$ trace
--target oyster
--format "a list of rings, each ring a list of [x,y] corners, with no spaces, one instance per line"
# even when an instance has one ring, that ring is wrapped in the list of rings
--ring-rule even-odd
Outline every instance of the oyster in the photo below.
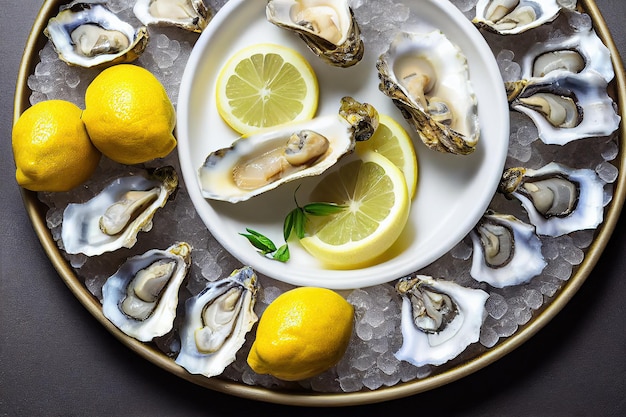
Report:
[[[91,200],[81,204],[71,203],[64,209],[62,225],[62,241],[66,252],[72,254],[82,253],[88,256],[98,255],[125,247],[130,248],[136,243],[138,232],[151,230],[153,216],[159,208],[164,206],[178,184],[178,175],[172,167],[167,166],[142,175],[133,175],[116,179]]]
[[[442,32],[437,30],[429,33],[400,33],[392,42],[388,50],[380,56],[376,64],[380,80],[379,89],[393,100],[394,104],[401,110],[402,114],[415,129],[424,143],[431,148],[439,151],[457,154],[468,154],[474,151],[480,135],[477,102],[469,76],[467,60],[460,49],[450,41]]]
[[[212,17],[212,13],[202,0],[137,0],[133,8],[134,15],[145,25],[170,26],[177,27],[194,32],[201,32],[205,29]]]
[[[401,327],[403,338],[403,345],[395,355],[400,360],[404,360],[416,366],[433,365],[440,365],[456,357],[471,344],[478,341],[485,312],[485,303],[489,295],[480,289],[465,288],[453,282],[420,275],[413,277],[404,277],[396,283],[396,290],[402,297]]]
[[[69,64],[88,68],[95,67],[102,67],[132,61],[139,57],[146,47],[148,40],[148,33],[146,27],[140,27],[136,29],[128,23],[121,20],[102,3],[75,1],[66,6],[61,7],[59,13],[54,17],[50,19],[44,33],[51,41],[60,59]]]
[[[177,243],[165,250],[153,249],[141,255],[129,258],[118,270],[115,274],[108,278],[102,288],[103,299],[102,303],[104,316],[124,333],[142,342],[150,341],[154,338],[165,335],[172,329],[178,303],[178,295],[180,287],[186,277],[191,261],[191,248],[189,244],[182,242]]]
[[[253,310],[256,299],[256,294],[258,287],[256,274],[249,266],[235,271],[228,277],[208,284],[198,295],[187,300],[185,305],[186,317],[180,331],[181,341],[181,349],[175,361],[190,373],[195,374],[201,374],[208,377],[219,375],[231,363],[235,360],[236,354],[245,341],[245,335],[259,319]]]
[[[574,10],[576,6],[576,0],[543,0],[539,1],[533,0],[478,0],[476,7],[476,13],[473,23],[480,27],[503,35],[516,34],[523,32],[554,20],[564,8]]]
[[[541,273],[547,264],[541,252],[542,243],[535,233],[535,227],[525,223],[513,216],[488,212],[482,218],[470,233],[473,244],[473,256],[470,274],[477,281],[484,282],[499,288],[526,283]]]
[[[563,145],[572,141],[590,137],[598,137],[610,135],[618,128],[621,118],[616,112],[613,101],[607,92],[607,83],[603,77],[596,72],[590,71],[582,73],[565,75],[561,74],[507,84],[507,92],[511,108],[529,116],[537,127],[540,140],[547,144]]]
[[[561,71],[566,74],[577,74],[590,71],[597,72],[608,84],[614,77],[614,71],[609,50],[598,36],[591,26],[586,29],[579,29],[562,37],[545,39],[537,42],[524,53],[521,63],[521,78],[527,80],[534,78],[542,78],[548,76],[555,76],[554,71]]]
[[[234,203],[247,200],[252,197],[273,189],[284,183],[301,178],[320,174],[333,165],[343,156],[353,150],[356,141],[368,140],[378,127],[378,113],[371,105],[360,103],[349,97],[343,97],[339,114],[316,118],[308,121],[285,125],[264,130],[258,133],[238,139],[229,147],[212,152],[199,170],[199,179],[203,196],[212,199],[228,201]]]
[[[575,231],[596,228],[603,220],[604,194],[603,188],[604,184],[593,170],[587,169],[573,169],[558,163],[552,162],[539,169],[535,170],[521,167],[511,168],[505,171],[499,186],[499,191],[510,197],[518,199],[527,212],[531,223],[535,226],[538,234],[557,237]]]
[[[340,67],[349,67],[355,65],[362,59],[364,52],[364,44],[360,37],[360,29],[347,0],[267,0],[266,15],[268,21],[280,27],[296,32],[309,48],[313,52],[329,64]]]

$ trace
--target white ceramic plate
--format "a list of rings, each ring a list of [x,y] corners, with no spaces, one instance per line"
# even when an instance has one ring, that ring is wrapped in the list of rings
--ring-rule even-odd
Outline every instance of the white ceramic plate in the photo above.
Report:
[[[414,30],[439,29],[461,48],[468,60],[471,80],[478,99],[481,125],[481,138],[477,150],[470,156],[458,156],[439,153],[428,149],[413,135],[419,163],[419,181],[408,224],[400,239],[375,266],[353,270],[328,270],[295,242],[290,242],[291,258],[286,264],[262,257],[239,233],[250,227],[266,235],[281,245],[283,218],[294,207],[293,194],[298,184],[291,183],[245,202],[235,204],[206,200],[201,195],[196,172],[211,151],[230,145],[239,135],[227,126],[218,114],[215,105],[215,81],[220,70],[232,53],[248,45],[265,42],[278,43],[297,50],[308,59],[317,74],[320,86],[320,103],[318,115],[338,112],[340,98],[348,94],[359,101],[372,103],[380,113],[389,114],[408,128],[392,101],[379,91],[375,61],[379,52],[367,51],[362,62],[349,69],[331,67],[312,54],[297,36],[266,21],[264,1],[230,0],[217,14],[196,43],[182,78],[178,104],[178,148],[183,177],[195,208],[214,237],[241,262],[272,278],[300,286],[312,285],[338,289],[360,288],[387,282],[416,271],[441,257],[465,237],[478,221],[490,203],[503,169],[508,147],[509,127],[508,107],[501,77],[495,59],[483,37],[459,10],[445,1],[406,2],[414,16],[420,16]],[[300,183],[299,200],[305,201],[309,190],[319,179],[312,178]]]

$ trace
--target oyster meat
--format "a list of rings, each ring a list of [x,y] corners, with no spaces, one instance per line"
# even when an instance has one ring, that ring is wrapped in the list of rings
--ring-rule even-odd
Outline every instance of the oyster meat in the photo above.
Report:
[[[249,267],[244,267],[233,272],[230,276],[214,282],[209,282],[203,291],[196,296],[187,300],[185,306],[185,320],[180,330],[181,344],[181,349],[175,361],[190,373],[203,375],[209,377],[221,374],[226,367],[235,360],[236,354],[244,343],[246,334],[259,319],[253,311],[258,287],[256,273]]]
[[[602,76],[593,71],[565,75],[557,72],[554,76],[549,76],[512,83],[507,85],[507,92],[511,108],[527,115],[537,127],[540,139],[547,144],[563,145],[572,141],[586,138],[607,136],[613,133],[619,126],[621,119],[616,112],[613,101],[607,92],[607,82]]]
[[[137,0],[133,8],[134,15],[145,25],[170,26],[177,27],[194,32],[201,32],[205,29],[212,17],[212,12],[206,5],[203,0]]]
[[[148,41],[148,33],[146,27],[135,28],[119,18],[102,3],[74,1],[68,5],[61,7],[59,13],[54,17],[50,19],[44,33],[50,40],[60,59],[69,64],[89,68],[94,67],[98,68],[126,62],[130,62],[138,58],[144,50]]]
[[[62,225],[62,241],[66,252],[70,254],[83,253],[89,257],[116,250],[123,247],[130,248],[136,243],[138,232],[151,230],[152,219],[157,210],[165,205],[169,197],[178,186],[178,175],[172,167],[167,166],[142,175],[133,175],[116,179],[97,195],[87,202],[80,204],[73,203],[68,205],[64,211]]]
[[[536,228],[538,234],[556,237],[575,231],[595,228],[603,221],[604,203],[604,184],[593,170],[587,169],[573,169],[558,163],[552,162],[537,170],[522,167],[510,168],[505,171],[499,186],[499,191],[512,198],[518,199],[528,214],[530,221]]]
[[[542,254],[542,244],[535,232],[535,227],[525,223],[513,216],[496,213],[491,211],[486,213],[470,233],[473,244],[473,256],[470,274],[475,280],[486,283],[499,288],[526,283],[541,273],[547,264]]]
[[[466,349],[470,344],[478,341],[485,313],[485,302],[489,296],[486,292],[479,289],[466,288],[455,283],[422,275],[417,275],[413,277],[406,277],[399,280],[396,285],[396,290],[402,297],[401,328],[403,339],[402,347],[395,355],[398,359],[409,362],[416,366],[433,365],[441,365],[456,357]]]
[[[210,199],[228,201],[234,203],[247,200],[252,197],[273,189],[284,183],[301,178],[320,174],[333,165],[344,155],[353,151],[356,141],[368,140],[378,127],[378,113],[371,105],[360,103],[349,97],[342,98],[339,114],[319,117],[311,120],[263,130],[259,133],[237,139],[230,147],[211,152],[198,172],[203,196]]]
[[[476,13],[473,23],[480,27],[503,35],[518,34],[552,21],[556,18],[563,9],[575,10],[577,0],[478,0],[476,7]]]
[[[278,26],[295,32],[305,42],[309,49],[329,64],[340,67],[349,67],[355,65],[362,59],[364,52],[364,45],[360,35],[360,29],[347,0],[267,0],[266,15],[268,21]]]
[[[399,109],[404,117],[415,129],[424,143],[429,147],[438,151],[465,155],[473,152],[479,139],[480,133],[477,102],[470,79],[467,61],[461,50],[455,45],[439,30],[428,33],[413,33],[401,32],[392,42],[388,50],[378,58],[377,65],[380,80],[379,89],[390,98]]]
[[[150,341],[156,337],[163,336],[172,329],[178,303],[178,295],[180,287],[187,275],[191,260],[191,248],[189,244],[182,242],[177,243],[165,250],[153,249],[141,255],[129,258],[118,270],[115,274],[108,278],[102,288],[103,299],[102,303],[104,316],[124,333],[142,342]]]

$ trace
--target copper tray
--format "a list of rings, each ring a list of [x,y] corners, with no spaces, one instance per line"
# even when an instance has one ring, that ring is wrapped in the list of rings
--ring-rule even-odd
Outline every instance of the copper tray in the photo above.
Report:
[[[140,356],[176,376],[209,389],[244,398],[274,403],[304,406],[346,406],[380,402],[409,396],[445,385],[473,373],[506,355],[529,339],[542,328],[568,303],[584,282],[598,261],[617,223],[626,195],[626,176],[620,175],[614,184],[613,199],[606,207],[604,221],[596,230],[595,238],[587,250],[583,261],[550,302],[540,309],[539,313],[513,335],[498,342],[495,346],[457,366],[422,379],[401,383],[372,391],[332,394],[309,392],[279,391],[218,378],[208,378],[190,374],[154,346],[137,341],[121,332],[104,317],[100,302],[89,292],[60,252],[46,224],[45,214],[47,207],[37,198],[37,193],[22,189],[24,205],[46,254],[64,282],[74,295],[96,320],[125,345]],[[49,18],[56,14],[59,6],[67,2],[62,0],[46,0],[35,21],[26,44],[18,75],[14,103],[14,124],[22,112],[29,107],[30,90],[27,85],[27,78],[34,72],[39,52],[48,41],[43,32]],[[594,29],[611,52],[615,76],[608,89],[618,106],[618,114],[626,121],[626,109],[623,104],[626,97],[626,78],[621,58],[602,15],[593,0],[581,0],[577,3],[593,20]],[[623,122],[617,132],[620,152],[613,162],[622,174],[626,161],[626,155],[623,150],[626,143],[626,127]]]

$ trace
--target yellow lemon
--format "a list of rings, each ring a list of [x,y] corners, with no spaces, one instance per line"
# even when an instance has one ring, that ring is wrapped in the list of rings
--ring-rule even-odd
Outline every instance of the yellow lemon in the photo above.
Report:
[[[144,68],[129,64],[123,64],[110,67],[101,72],[87,88],[85,98],[86,107],[83,114],[83,120],[93,143],[104,155],[117,162],[125,164],[138,164],[168,155],[177,144],[173,132],[176,120],[175,110],[163,86],[154,75]]]
[[[368,150],[373,150],[384,156],[400,168],[405,176],[410,198],[414,197],[417,188],[418,172],[418,163],[416,154],[411,137],[403,127],[391,117],[381,114],[379,117],[379,125],[375,133],[369,140],[357,142],[356,147],[357,152],[361,154]]]
[[[283,46],[272,44],[258,44],[244,48],[233,55],[218,74],[216,86],[216,104],[219,114],[228,125],[240,134],[247,134],[260,128],[274,126],[294,121],[306,120],[312,118],[317,110],[319,90],[316,75],[307,60],[294,50]]]
[[[346,206],[344,210],[339,213],[314,219],[310,223],[309,235],[299,241],[307,251],[330,267],[338,269],[345,269],[369,266],[397,240],[407,223],[411,203],[404,176],[400,169],[386,158],[374,151],[366,151],[359,160],[353,161],[324,177],[314,190],[311,197],[315,201],[327,201]]]
[[[85,182],[97,168],[101,155],[91,142],[81,118],[82,110],[72,103],[61,100],[48,100],[36,104],[26,110],[18,119],[13,128],[12,135],[12,144],[16,168],[16,180],[20,186],[33,191],[47,191],[52,192],[67,191]]]
[[[254,371],[260,374],[270,374],[280,379],[291,381],[305,379],[316,375],[335,365],[342,357],[347,347],[352,333],[354,310],[351,304],[334,291],[315,287],[300,287],[281,294],[271,303],[263,313],[259,321],[255,340],[247,359],[248,363]]]

